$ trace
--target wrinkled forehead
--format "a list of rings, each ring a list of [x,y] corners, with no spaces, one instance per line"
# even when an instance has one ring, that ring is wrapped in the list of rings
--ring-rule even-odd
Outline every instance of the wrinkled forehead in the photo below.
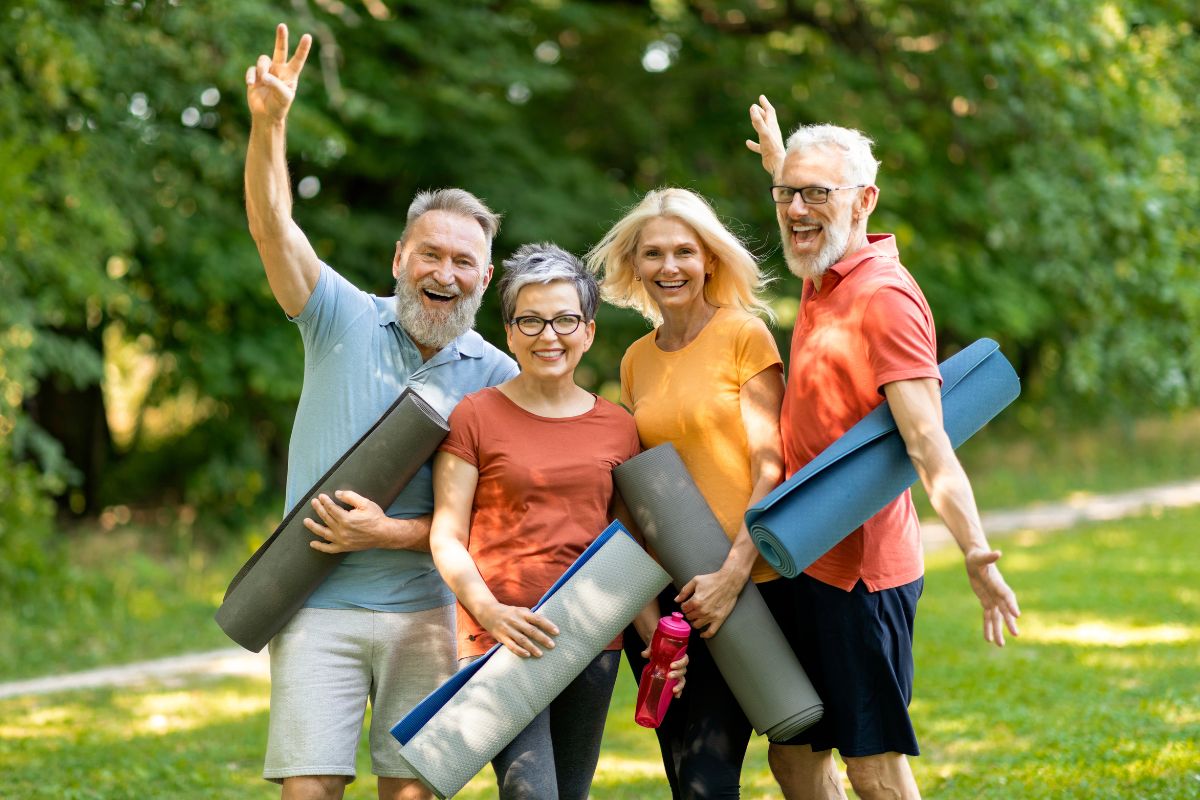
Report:
[[[405,247],[410,250],[415,247],[430,247],[457,256],[467,255],[482,268],[486,266],[489,260],[487,237],[478,221],[469,216],[441,210],[430,210],[414,220],[405,233]]]

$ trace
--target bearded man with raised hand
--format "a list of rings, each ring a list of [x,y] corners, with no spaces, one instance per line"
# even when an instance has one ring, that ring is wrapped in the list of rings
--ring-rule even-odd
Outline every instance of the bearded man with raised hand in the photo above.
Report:
[[[286,121],[312,41],[306,33],[289,60],[287,27],[278,27],[273,57],[263,56],[245,73],[252,124],[245,166],[246,207],[250,227],[276,301],[301,333],[305,352],[304,382],[289,449],[286,506],[288,510],[354,444],[407,387],[412,387],[446,418],[463,395],[508,380],[518,372],[515,363],[471,329],[491,273],[490,250],[500,219],[481,200],[460,188],[418,193],[412,203],[392,261],[395,297],[378,297],[359,290],[319,258],[291,214],[292,200],[286,162]],[[323,524],[307,520],[317,551],[348,554],[269,645],[272,680],[270,725],[264,777],[282,784],[282,798],[339,798],[355,775],[355,755],[367,701],[372,702],[371,753],[380,799],[395,800],[433,797],[400,760],[388,727],[455,671],[454,598],[437,573],[429,553],[428,535],[433,505],[431,471],[427,463],[387,510],[351,491],[334,492],[344,508],[324,493],[311,501]]]
[[[791,477],[886,398],[909,455],[935,509],[961,549],[970,583],[982,607],[984,639],[1003,647],[1005,629],[1017,635],[1018,602],[996,565],[1001,555],[987,544],[969,481],[943,428],[934,320],[920,287],[901,263],[894,235],[866,232],[879,195],[872,142],[858,131],[832,125],[801,126],[784,143],[774,109],[764,96],[749,111],[758,139],[746,141],[772,176],[771,188],[787,266],[803,283],[781,418],[786,475]],[[831,752],[838,749],[853,788],[862,800],[920,798],[907,756],[920,754],[908,710],[913,684],[913,636],[916,607],[924,585],[920,531],[910,494],[907,490],[792,580],[794,604],[789,632],[795,650],[824,704],[823,719],[790,741],[770,744],[769,762],[786,798],[846,798]]]

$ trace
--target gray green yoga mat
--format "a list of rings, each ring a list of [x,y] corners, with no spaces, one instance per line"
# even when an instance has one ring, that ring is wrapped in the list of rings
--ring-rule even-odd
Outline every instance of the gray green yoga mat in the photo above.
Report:
[[[214,618],[231,640],[256,653],[285,625],[330,572],[339,564],[346,554],[328,554],[312,549],[308,543],[318,538],[303,525],[304,518],[319,520],[310,505],[311,499],[322,492],[332,496],[335,490],[352,490],[387,508],[422,466],[431,457],[449,429],[444,419],[416,393],[407,388],[371,428],[350,448],[304,496],[234,577]]]
[[[424,784],[442,798],[456,794],[579,675],[582,671],[670,581],[669,576],[654,562],[619,523],[612,523],[532,608],[552,620],[559,629],[554,646],[538,658],[522,659],[500,645],[450,678],[392,728],[392,735],[401,743],[400,754]]]
[[[767,561],[782,575],[793,578],[913,484],[918,478],[886,401],[872,411],[805,466],[746,513],[746,521],[756,545]],[[943,380],[941,389],[944,427],[956,448],[1019,396],[1020,381],[994,341],[982,338],[939,365]]]
[[[787,740],[819,720],[824,706],[756,587],[748,582],[729,616],[716,635],[706,643],[721,673],[755,730],[773,741]],[[726,534],[696,486],[673,445],[668,443],[651,449],[615,468],[614,474],[620,494],[646,539],[679,589],[696,575],[714,572],[721,567],[731,546]]]

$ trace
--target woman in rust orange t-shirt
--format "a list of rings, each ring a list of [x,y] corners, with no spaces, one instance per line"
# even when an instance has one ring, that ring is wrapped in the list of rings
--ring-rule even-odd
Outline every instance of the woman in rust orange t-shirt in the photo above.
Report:
[[[613,468],[640,452],[639,437],[632,417],[624,409],[579,387],[574,380],[575,367],[594,339],[598,285],[578,259],[553,245],[525,245],[507,262],[499,287],[509,346],[522,370],[513,380],[464,397],[450,417],[450,432],[434,462],[435,513],[429,542],[436,567],[458,598],[458,658],[472,660],[499,642],[521,657],[540,657],[558,632],[552,621],[529,609],[613,519]],[[493,760],[501,798],[586,798],[598,758],[605,718],[618,666],[621,642],[618,638]],[[657,619],[656,602],[642,614]]]

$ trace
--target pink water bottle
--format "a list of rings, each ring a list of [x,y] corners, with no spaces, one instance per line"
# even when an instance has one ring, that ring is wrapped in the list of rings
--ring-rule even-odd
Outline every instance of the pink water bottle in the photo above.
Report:
[[[640,679],[634,720],[643,727],[656,728],[660,725],[667,711],[676,681],[667,677],[671,664],[684,656],[691,628],[681,613],[676,612],[660,619],[651,643],[650,662],[644,667]]]

